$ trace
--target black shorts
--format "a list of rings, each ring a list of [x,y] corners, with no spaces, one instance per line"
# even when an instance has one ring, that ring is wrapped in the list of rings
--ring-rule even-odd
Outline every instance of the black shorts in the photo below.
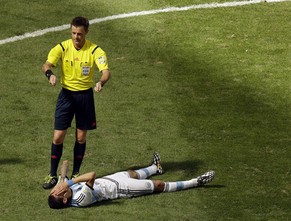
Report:
[[[70,91],[63,88],[60,93],[58,99],[56,106],[55,119],[55,130],[65,130],[72,125],[71,123],[75,115],[76,128],[83,130],[89,130],[96,129],[96,118],[94,101],[94,97],[92,88],[84,91]]]

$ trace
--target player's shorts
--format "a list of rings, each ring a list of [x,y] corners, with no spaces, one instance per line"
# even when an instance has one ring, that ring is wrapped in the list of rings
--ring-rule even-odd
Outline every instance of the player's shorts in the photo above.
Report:
[[[114,183],[117,187],[117,198],[126,198],[135,197],[148,194],[153,193],[154,189],[154,186],[153,181],[145,179],[134,179],[129,176],[128,172],[124,171],[125,172],[119,172],[102,178],[110,181]]]
[[[56,106],[55,119],[55,130],[65,130],[72,125],[71,123],[75,115],[76,128],[83,130],[89,130],[96,129],[96,118],[94,101],[94,97],[92,88],[84,91],[71,91],[63,88],[60,93],[58,99]]]

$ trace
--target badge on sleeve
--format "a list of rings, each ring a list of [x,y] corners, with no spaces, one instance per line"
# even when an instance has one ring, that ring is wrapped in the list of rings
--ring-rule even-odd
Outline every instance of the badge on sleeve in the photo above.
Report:
[[[101,56],[97,58],[99,59],[98,60],[99,64],[106,64],[106,60],[105,56]]]

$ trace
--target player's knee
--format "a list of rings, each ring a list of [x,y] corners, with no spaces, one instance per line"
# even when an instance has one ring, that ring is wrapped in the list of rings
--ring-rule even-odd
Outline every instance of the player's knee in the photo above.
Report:
[[[137,173],[133,170],[129,170],[127,171],[130,177],[131,178],[138,179],[139,178]]]
[[[152,181],[154,182],[154,192],[163,192],[163,191],[165,187],[165,183],[163,181],[159,180]]]

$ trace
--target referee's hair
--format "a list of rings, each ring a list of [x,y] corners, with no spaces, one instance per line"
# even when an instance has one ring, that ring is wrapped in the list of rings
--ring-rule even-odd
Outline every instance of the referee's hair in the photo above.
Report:
[[[85,17],[80,16],[73,18],[73,19],[71,23],[71,26],[75,26],[78,27],[83,26],[86,32],[88,31],[89,27],[89,20]]]

